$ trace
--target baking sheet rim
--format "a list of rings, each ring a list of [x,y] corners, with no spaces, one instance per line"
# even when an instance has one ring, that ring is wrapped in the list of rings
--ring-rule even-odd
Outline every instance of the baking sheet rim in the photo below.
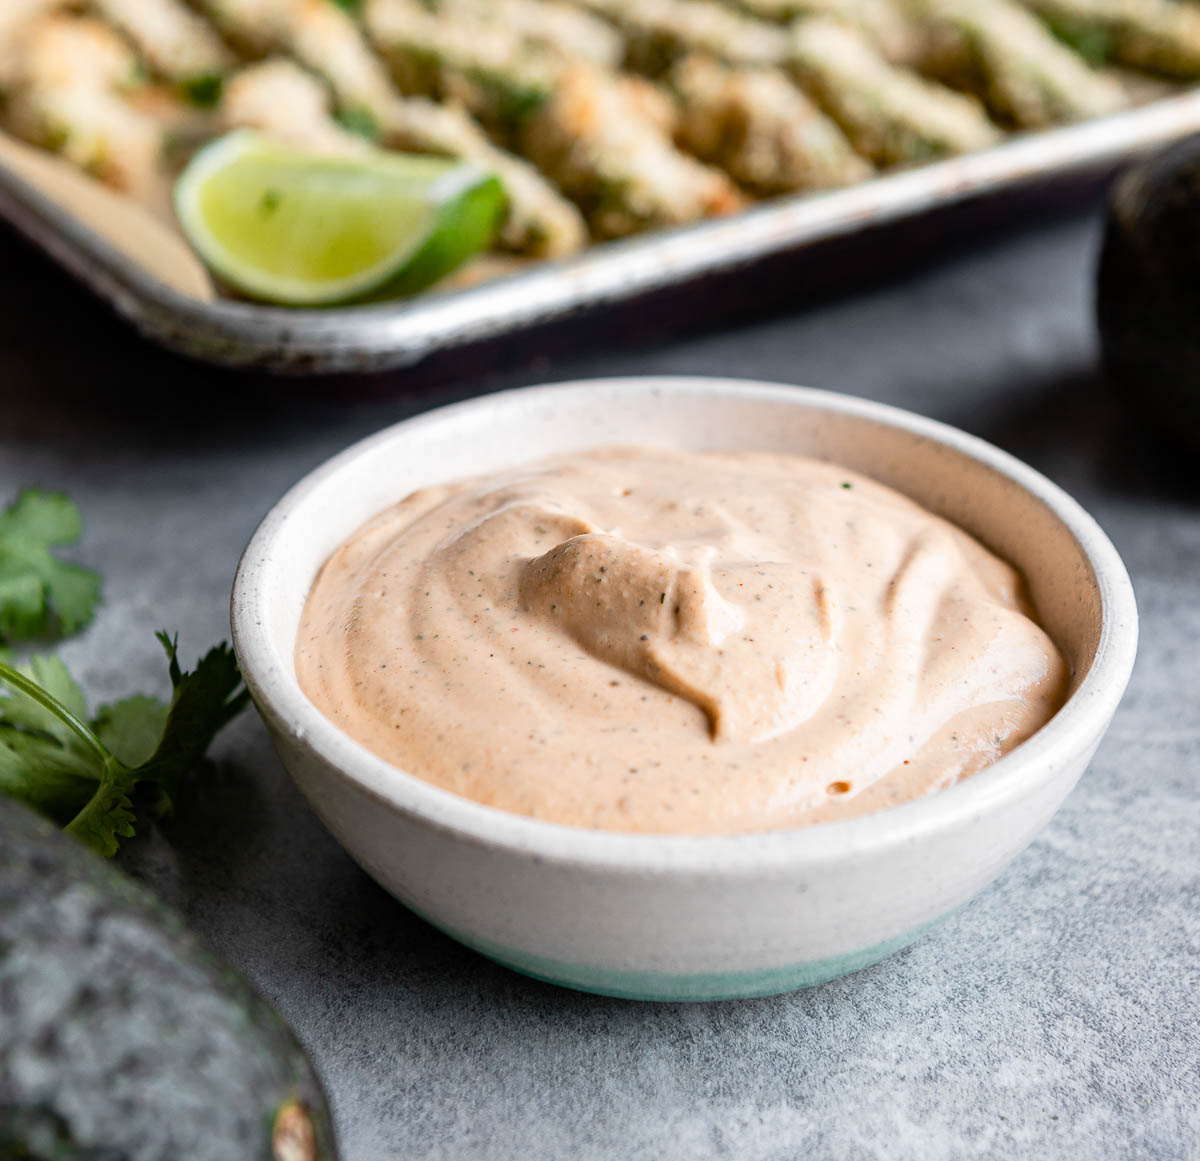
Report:
[[[979,196],[1110,165],[1200,129],[1200,88],[1105,118],[1040,132],[1017,135],[988,150],[893,173],[841,190],[772,200],[737,215],[597,246],[564,261],[538,264],[472,288],[435,293],[402,302],[322,310],[291,310],[226,300],[205,302],[185,297],[162,284],[13,173],[0,166],[0,214],[147,336],[170,348],[207,362],[297,374],[379,370],[410,366],[436,352],[517,331],[723,271]]]

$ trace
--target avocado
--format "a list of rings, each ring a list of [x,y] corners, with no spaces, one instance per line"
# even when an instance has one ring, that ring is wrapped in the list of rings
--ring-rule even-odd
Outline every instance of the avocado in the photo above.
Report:
[[[1111,378],[1163,435],[1194,452],[1200,450],[1200,138],[1197,134],[1128,170],[1114,186],[1099,270],[1097,309],[1104,361]]]
[[[293,1034],[263,998],[184,926],[180,918],[135,882],[17,802],[0,799],[0,1161],[334,1161],[336,1151],[329,1113],[319,1081]]]

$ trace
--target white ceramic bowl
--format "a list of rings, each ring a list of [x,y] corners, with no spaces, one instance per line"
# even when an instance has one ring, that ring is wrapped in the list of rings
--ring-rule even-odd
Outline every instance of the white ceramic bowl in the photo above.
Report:
[[[812,984],[858,969],[905,945],[979,891],[1035,837],[1077,782],[1110,722],[1132,671],[1137,635],[1136,606],[1127,573],[1108,538],[1075,502],[1041,475],[990,445],[946,426],[882,405],[819,391],[725,380],[647,378],[540,387],[484,397],[405,421],[352,447],[305,478],[270,512],[244,554],[232,592],[233,637],[245,678],[284,763],[325,824],[368,873],[414,911],[458,940],[517,970],[579,989],[645,999],[706,999],[767,994]],[[968,530],[1026,574],[1043,623],[1074,665],[1072,692],[1064,708],[1037,735],[993,766],[941,794],[862,818],[793,830],[725,837],[662,837],[584,830],[508,814],[436,788],[376,757],[327,720],[300,692],[292,654],[303,603],[320,564],[364,520],[419,487],[572,450],[614,443],[654,443],[697,448],[755,448],[825,457],[886,483]]]

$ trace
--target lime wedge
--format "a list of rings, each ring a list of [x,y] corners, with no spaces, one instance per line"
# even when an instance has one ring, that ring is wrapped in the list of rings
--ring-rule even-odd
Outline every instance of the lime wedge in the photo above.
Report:
[[[377,151],[350,158],[313,154],[242,129],[216,140],[197,153],[175,185],[175,210],[188,241],[216,274],[240,292],[255,299],[291,306],[331,305],[364,298],[406,295],[431,285],[491,243],[505,211],[506,199],[500,181],[479,168],[456,160]]]

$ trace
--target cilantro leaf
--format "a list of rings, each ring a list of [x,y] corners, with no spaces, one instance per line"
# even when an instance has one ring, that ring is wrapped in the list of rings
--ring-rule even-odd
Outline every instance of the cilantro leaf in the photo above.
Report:
[[[64,634],[74,633],[90,622],[100,597],[101,582],[99,576],[91,570],[59,560],[50,550],[77,542],[82,530],[82,520],[76,505],[63,493],[27,489],[6,509],[0,512],[0,640],[46,636],[56,627]]]
[[[198,108],[207,109],[215,108],[220,102],[224,83],[223,77],[216,73],[205,73],[191,78],[182,85],[182,95],[188,103]]]
[[[160,632],[174,693],[169,706],[142,695],[102,708],[89,724],[83,694],[59,659],[36,657],[27,666],[13,667],[0,659],[0,683],[11,691],[0,699],[0,791],[29,804],[104,855],[115,854],[121,839],[134,835],[140,809],[147,801],[155,815],[169,811],[183,777],[199,763],[217,732],[244,708],[249,699],[232,653],[224,643],[209,651],[191,673],[180,670],[175,642]]]
[[[335,115],[335,119],[348,131],[374,144],[378,144],[382,136],[382,130],[378,120],[370,110],[362,106],[350,106],[339,110]]]
[[[78,749],[79,739],[71,728],[60,716],[41,701],[17,689],[5,704],[4,715],[6,722],[44,735],[67,750]],[[34,656],[25,664],[18,667],[18,671],[33,681],[61,706],[78,718],[86,718],[87,712],[84,696],[63,662],[54,656]]]
[[[110,857],[118,852],[120,839],[134,837],[136,817],[132,795],[137,780],[127,771],[118,769],[104,779],[80,812],[68,824],[65,829],[100,854]]]
[[[177,640],[160,631],[157,636],[167,654],[173,695],[161,737],[152,754],[137,767],[140,778],[156,782],[172,799],[182,777],[190,771],[204,755],[216,734],[249,703],[249,693],[244,689],[234,654],[224,642],[210,650],[191,673],[181,673],[177,657]]]
[[[0,737],[0,794],[20,800],[61,826],[65,826],[86,804],[98,788],[93,772],[74,771],[68,764],[44,760],[36,745],[13,745]]]
[[[137,695],[100,709],[92,725],[100,741],[127,766],[140,765],[155,752],[167,722],[168,707],[157,699],[143,695]]]
[[[0,792],[21,799],[61,825],[66,825],[97,789],[96,755],[59,716],[29,694],[16,690],[0,703]],[[36,684],[77,719],[87,715],[83,695],[60,660],[52,657],[34,657],[28,664],[18,667],[16,672]]]
[[[61,825],[67,825],[96,792],[103,777],[103,757],[82,717],[86,712],[83,695],[60,660],[50,657],[37,657],[18,668],[0,664],[0,675],[13,691],[0,701],[0,790],[27,803]]]

